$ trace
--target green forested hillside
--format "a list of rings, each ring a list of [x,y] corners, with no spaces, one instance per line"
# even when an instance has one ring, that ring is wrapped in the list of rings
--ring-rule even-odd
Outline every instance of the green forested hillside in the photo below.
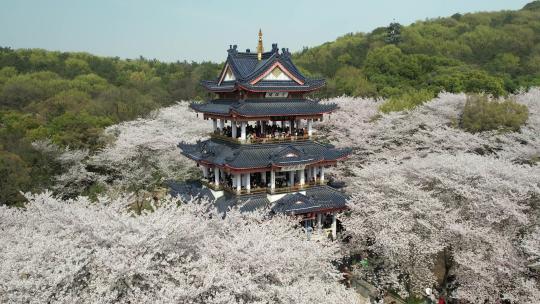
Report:
[[[540,1],[534,1],[518,11],[487,12],[466,14],[456,14],[450,17],[420,21],[408,26],[393,24],[387,27],[380,27],[369,33],[348,34],[328,43],[310,49],[306,48],[296,55],[295,61],[307,74],[325,76],[330,83],[322,94],[328,96],[344,94],[358,96],[398,96],[407,92],[424,89],[436,93],[441,91],[456,92],[486,92],[496,95],[501,95],[515,91],[521,87],[540,85]]]
[[[69,53],[53,52],[36,49],[28,50],[15,50],[0,47],[0,202],[12,203],[22,199],[18,191],[36,191],[48,186],[53,175],[58,173],[60,169],[53,159],[48,159],[32,147],[31,143],[36,140],[47,139],[60,146],[73,148],[95,150],[102,146],[100,135],[105,127],[122,121],[129,120],[148,113],[152,110],[171,104],[176,100],[206,97],[199,85],[199,80],[215,77],[219,70],[219,65],[212,63],[166,63],[140,58],[136,60],[121,60],[117,58],[99,57],[84,53]]]

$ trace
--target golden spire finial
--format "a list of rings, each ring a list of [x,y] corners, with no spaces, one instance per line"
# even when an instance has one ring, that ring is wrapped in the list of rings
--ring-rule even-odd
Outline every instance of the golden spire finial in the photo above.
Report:
[[[258,37],[259,35],[257,50],[257,57],[259,61],[262,60],[263,46],[262,35],[262,31],[260,28],[259,32]]]

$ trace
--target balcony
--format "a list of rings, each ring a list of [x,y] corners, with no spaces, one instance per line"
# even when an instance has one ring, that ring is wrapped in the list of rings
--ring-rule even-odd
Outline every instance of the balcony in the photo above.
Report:
[[[224,190],[222,186],[223,185],[215,185],[215,184],[210,182],[209,180],[205,179],[201,179],[201,184],[215,191],[219,191]]]
[[[240,144],[248,144],[269,143],[273,143],[290,142],[299,141],[314,140],[318,138],[315,134],[310,136],[306,135],[290,136],[285,135],[281,136],[255,137],[249,137],[244,141],[238,138],[234,138],[218,133],[210,133],[209,136],[214,139],[217,139],[233,143]]]
[[[248,191],[247,189],[243,188],[240,189],[240,193],[239,191],[238,193],[236,188],[229,187],[228,185],[223,185],[223,190],[232,194],[239,195],[257,194],[260,193],[266,193],[267,189],[268,188],[260,187],[255,187],[251,189]]]
[[[304,185],[296,184],[293,186],[282,187],[276,188],[272,190],[271,188],[266,188],[268,194],[280,194],[285,193],[302,191],[315,186],[321,185],[325,185],[327,182],[326,180],[322,181],[319,179],[311,181],[305,183]]]
[[[228,185],[221,184],[217,186],[205,179],[202,179],[201,181],[203,185],[213,190],[218,191],[222,190],[235,195],[244,195],[265,193],[272,194],[280,194],[294,192],[302,191],[318,185],[324,185],[328,182],[319,180],[307,182],[304,185],[296,184],[293,186],[282,187],[278,187],[273,190],[268,187],[253,186],[249,191],[245,188],[241,188],[239,193],[237,189]]]
[[[320,228],[322,229],[316,228],[309,231],[305,228],[302,228],[304,232],[308,237],[308,240],[315,241],[321,241],[325,240],[332,239],[332,228]]]

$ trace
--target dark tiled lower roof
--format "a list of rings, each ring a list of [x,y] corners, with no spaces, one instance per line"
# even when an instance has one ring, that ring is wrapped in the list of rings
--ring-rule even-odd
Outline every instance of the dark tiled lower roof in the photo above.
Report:
[[[324,161],[336,161],[349,155],[351,151],[350,149],[337,149],[333,146],[311,141],[281,143],[271,144],[243,145],[234,144],[214,139],[208,139],[210,140],[200,141],[195,144],[180,143],[178,147],[182,150],[182,154],[196,161],[200,161],[228,167],[234,169],[265,168],[269,168],[272,166],[285,166],[305,164],[312,164]]]
[[[216,200],[208,188],[202,186],[200,182],[169,182],[170,191],[171,195],[179,197],[188,203],[193,198],[206,199],[210,202],[214,202],[214,205],[220,213],[226,213],[232,208],[237,208],[242,212],[250,212],[268,209],[273,213],[282,213],[294,215],[320,211],[340,209],[346,209],[347,195],[338,190],[328,186],[320,186],[308,188],[304,194],[300,193],[291,193],[272,203],[268,199],[267,194],[256,194],[239,196],[235,196],[227,193]]]
[[[255,84],[245,83],[239,83],[238,85],[250,91],[260,92],[273,91],[286,91],[290,92],[299,91],[312,91],[323,87],[326,83],[324,79],[306,79],[303,84],[299,84],[293,81],[260,81]]]
[[[251,212],[256,210],[268,208],[270,206],[270,202],[267,198],[266,194],[258,194],[260,195],[243,196],[238,198],[238,208],[239,206],[241,212]]]
[[[266,194],[255,194],[251,195],[237,196],[227,194],[215,200],[215,205],[219,213],[226,213],[229,209],[234,208],[238,208],[242,212],[252,212],[260,209],[262,210],[269,207],[270,203],[267,198]]]
[[[274,99],[266,98],[264,99],[250,99],[241,101],[235,100],[218,99],[205,103],[192,103],[191,106],[195,111],[209,114],[226,115],[235,113],[241,116],[249,117],[260,116],[281,116],[304,115],[311,115],[329,113],[337,109],[337,104],[322,104],[316,101],[304,99]]]
[[[307,189],[305,195],[300,193],[287,194],[282,198],[276,201],[274,205],[271,209],[273,213],[300,214],[335,209],[345,209],[347,208],[346,204],[348,196],[338,190],[332,188],[327,186],[316,187]]]
[[[200,181],[190,181],[182,182],[170,181],[166,183],[169,187],[169,192],[172,196],[181,198],[183,201],[187,202],[193,199],[206,199],[212,202],[215,198],[211,191],[207,188],[203,187]]]

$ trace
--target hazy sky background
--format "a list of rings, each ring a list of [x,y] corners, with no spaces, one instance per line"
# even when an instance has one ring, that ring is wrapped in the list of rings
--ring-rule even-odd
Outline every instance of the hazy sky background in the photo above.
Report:
[[[99,55],[133,58],[140,56],[168,61],[185,60],[201,61],[206,60],[221,61],[226,58],[226,50],[230,44],[237,44],[242,51],[247,48],[256,49],[258,28],[262,28],[266,50],[274,42],[278,42],[280,47],[287,47],[292,51],[298,51],[304,46],[315,46],[350,32],[367,32],[379,26],[385,26],[394,20],[405,25],[417,20],[468,12],[519,9],[532,0],[345,0],[298,0],[232,1],[202,0],[198,1],[148,0],[0,0],[0,45],[15,48],[39,48],[64,51],[84,51]]]

